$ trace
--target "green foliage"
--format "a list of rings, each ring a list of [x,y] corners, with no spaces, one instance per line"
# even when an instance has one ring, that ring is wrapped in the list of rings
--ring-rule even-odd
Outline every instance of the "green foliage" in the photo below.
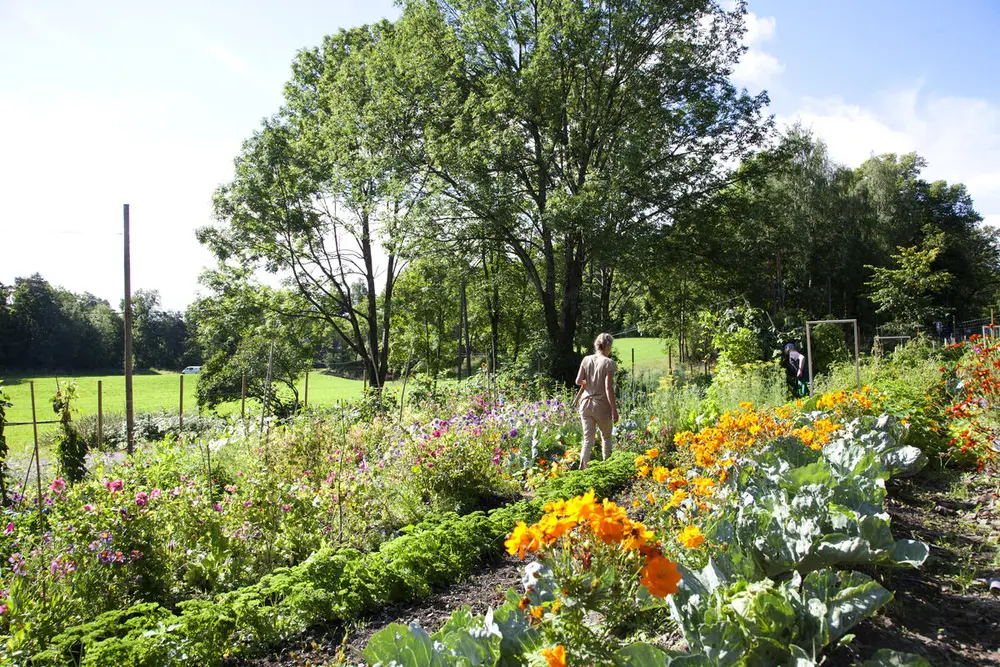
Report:
[[[777,362],[758,362],[739,366],[721,365],[705,393],[705,403],[701,407],[702,411],[709,414],[718,414],[734,410],[743,402],[749,402],[759,406],[782,404],[787,401],[788,393],[784,373]]]
[[[869,264],[865,267],[874,273],[868,284],[872,289],[871,299],[879,305],[878,312],[886,314],[890,318],[886,326],[891,330],[903,333],[909,333],[929,324],[933,318],[942,314],[942,309],[935,302],[935,297],[951,283],[952,275],[946,271],[935,270],[932,266],[940,253],[944,237],[941,233],[929,233],[924,239],[920,246],[900,247],[892,258],[897,268],[876,267]]]
[[[814,377],[827,371],[833,364],[840,363],[853,362],[853,352],[848,352],[847,341],[847,325],[831,324],[820,324],[810,327],[810,341],[813,358],[813,371]],[[850,336],[853,338],[853,331]]]
[[[86,468],[87,443],[79,434],[75,425],[72,420],[72,402],[77,398],[77,385],[73,382],[69,382],[59,387],[53,398],[52,406],[55,413],[59,417],[61,432],[57,439],[56,443],[61,473],[71,482],[79,482],[85,477]]]

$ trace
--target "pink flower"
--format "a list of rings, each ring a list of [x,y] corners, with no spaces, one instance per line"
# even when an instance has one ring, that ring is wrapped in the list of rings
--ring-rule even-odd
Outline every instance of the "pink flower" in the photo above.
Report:
[[[122,490],[124,486],[123,480],[118,479],[118,480],[109,481],[105,481],[104,485],[111,493],[115,493]]]
[[[135,497],[135,504],[141,507],[146,507],[148,500],[148,494],[145,492],[138,492]]]
[[[1,615],[7,612],[7,606],[6,604],[2,604],[1,606],[0,604],[0,615]]]
[[[85,505],[84,504],[83,510],[86,512],[92,512],[96,509],[94,505],[89,503]]]
[[[159,498],[161,494],[161,490],[158,488],[154,488],[151,493],[150,496],[151,499],[155,499]]]
[[[15,526],[13,522],[9,522],[6,527],[4,533],[5,531],[5,535],[9,535],[12,534],[15,530]]]
[[[48,488],[55,493],[61,493],[66,487],[66,483],[61,477],[57,478],[50,484]]]
[[[291,508],[290,505],[286,504],[285,503],[282,507],[282,511],[287,513],[288,512],[289,512]]]
[[[250,508],[253,504],[254,503],[250,500],[248,500],[244,502],[243,506],[246,508]]]
[[[223,510],[222,506],[219,503],[215,502],[217,503],[213,503],[212,508],[217,512],[222,512]]]

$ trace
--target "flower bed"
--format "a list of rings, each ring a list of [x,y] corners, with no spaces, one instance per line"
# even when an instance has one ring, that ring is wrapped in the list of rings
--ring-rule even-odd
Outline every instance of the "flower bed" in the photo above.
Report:
[[[390,602],[428,595],[433,588],[458,580],[479,563],[500,554],[504,537],[518,521],[531,521],[538,517],[544,504],[586,486],[607,494],[625,485],[634,475],[629,456],[620,454],[582,471],[573,471],[538,490],[537,497],[485,513],[477,512],[462,516],[448,515],[417,525],[410,533],[384,543],[376,552],[364,553],[351,549],[321,549],[300,565],[276,570],[253,585],[206,600],[195,600],[179,603],[176,613],[154,604],[140,604],[125,610],[108,612],[92,622],[77,626],[53,638],[50,648],[33,656],[34,665],[168,665],[184,660],[201,665],[217,665],[229,654],[274,644],[318,623],[351,621]]]
[[[660,450],[650,450],[633,461],[647,493],[648,505],[634,507],[646,516],[643,522],[628,517],[623,509],[607,501],[597,502],[593,493],[545,506],[545,516],[534,525],[518,524],[506,543],[510,553],[537,552],[540,561],[527,566],[524,596],[511,591],[507,605],[478,619],[461,610],[433,636],[416,627],[391,626],[373,636],[365,653],[371,663],[463,665],[475,655],[480,664],[535,664],[730,665],[819,664],[826,649],[848,639],[850,629],[890,600],[893,595],[868,576],[841,568],[864,566],[920,566],[929,552],[925,543],[893,539],[885,506],[885,480],[892,475],[912,475],[927,462],[922,452],[905,444],[906,425],[888,414],[872,415],[885,397],[868,391],[831,393],[798,407],[756,410],[748,404],[698,432],[676,434],[677,451],[669,463]],[[665,611],[682,632],[691,651],[673,654],[634,638],[658,634],[668,622]],[[875,664],[905,664],[906,656],[882,653]]]
[[[104,612],[116,612],[136,604],[155,603],[168,608],[184,600],[203,600],[256,583],[269,573],[307,562],[311,555],[349,547],[360,553],[374,549],[406,527],[431,516],[505,504],[518,498],[525,479],[533,476],[535,458],[573,446],[580,438],[562,401],[510,402],[496,409],[474,398],[448,419],[428,416],[433,408],[405,427],[381,420],[353,423],[350,416],[310,415],[262,440],[236,426],[207,442],[184,445],[172,440],[146,445],[126,462],[92,470],[83,482],[71,486],[60,477],[45,484],[40,514],[32,485],[18,491],[0,526],[0,552],[9,565],[0,576],[0,630],[7,640],[3,655],[37,652],[65,628],[82,625]]]

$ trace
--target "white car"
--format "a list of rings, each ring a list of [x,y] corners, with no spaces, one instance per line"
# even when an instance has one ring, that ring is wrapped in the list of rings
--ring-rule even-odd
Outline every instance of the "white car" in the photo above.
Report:
[[[201,366],[188,366],[181,371],[182,374],[196,374],[200,373]]]

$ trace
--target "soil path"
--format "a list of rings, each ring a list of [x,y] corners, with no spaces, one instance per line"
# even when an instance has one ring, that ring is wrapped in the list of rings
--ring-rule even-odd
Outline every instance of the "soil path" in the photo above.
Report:
[[[921,655],[935,666],[959,665],[1000,666],[1000,599],[990,594],[989,580],[1000,575],[1000,504],[997,499],[997,481],[986,474],[926,471],[914,479],[890,481],[887,507],[891,516],[893,537],[919,539],[931,544],[931,553],[922,570],[881,570],[871,573],[895,594],[895,599],[876,617],[858,625],[854,642],[832,654],[827,665],[859,665],[879,648],[888,648]]]

